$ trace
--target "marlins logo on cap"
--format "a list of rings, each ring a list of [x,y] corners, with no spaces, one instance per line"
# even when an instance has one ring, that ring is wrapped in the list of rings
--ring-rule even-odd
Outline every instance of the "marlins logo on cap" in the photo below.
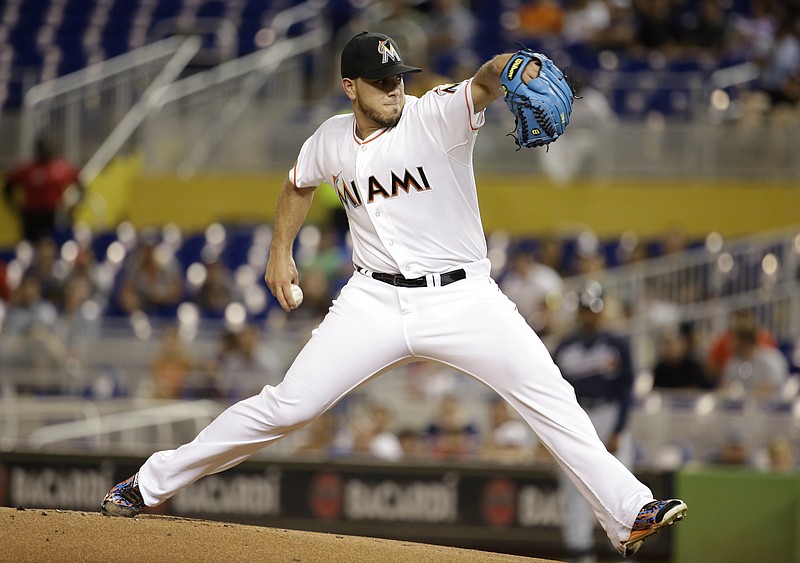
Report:
[[[364,31],[351,39],[344,47],[341,59],[341,74],[343,78],[351,78],[380,79],[406,73],[420,72],[422,69],[404,64],[397,46],[391,38],[383,34]]]

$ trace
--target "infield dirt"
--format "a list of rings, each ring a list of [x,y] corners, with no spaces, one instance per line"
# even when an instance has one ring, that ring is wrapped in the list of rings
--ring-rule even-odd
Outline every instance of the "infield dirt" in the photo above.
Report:
[[[210,562],[311,563],[548,563],[547,560],[401,541],[260,527],[157,515],[142,515],[132,519],[106,517],[98,513],[49,509],[20,509],[0,507],[0,562],[68,562],[195,563]]]

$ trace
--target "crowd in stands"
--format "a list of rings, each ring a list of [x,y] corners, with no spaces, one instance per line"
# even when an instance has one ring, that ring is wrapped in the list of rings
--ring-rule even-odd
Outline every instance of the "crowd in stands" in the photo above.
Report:
[[[800,10],[796,4],[766,0],[636,0],[622,1],[600,0],[522,0],[499,3],[493,15],[483,1],[436,0],[409,7],[407,2],[392,2],[388,11],[380,10],[381,2],[372,3],[348,23],[352,26],[379,23],[385,16],[388,29],[397,22],[413,22],[424,32],[415,36],[427,37],[428,67],[441,74],[459,79],[466,77],[487,57],[518,42],[535,49],[569,55],[572,68],[615,70],[627,66],[656,70],[689,68],[708,69],[749,61],[761,66],[760,88],[768,92],[773,102],[797,103],[797,76],[800,60],[798,49],[798,18]],[[493,41],[484,39],[491,33],[485,28],[498,23],[499,30]]]
[[[758,79],[747,87],[767,94],[768,103],[796,106],[800,98],[800,42],[798,26],[800,10],[796,2],[773,0],[471,0],[329,0],[316,7],[335,32],[339,47],[353,34],[366,28],[391,33],[408,60],[429,70],[416,84],[410,76],[410,89],[431,85],[441,77],[451,80],[463,80],[491,55],[514,48],[518,43],[551,54],[575,73],[621,70],[701,70],[706,72],[746,61],[758,65]],[[38,80],[52,78],[143,45],[169,32],[206,31],[207,50],[217,48],[221,55],[214,62],[234,54],[245,55],[267,45],[261,38],[273,36],[262,32],[279,12],[301,2],[294,0],[230,2],[190,2],[167,0],[148,2],[122,2],[74,3],[39,0],[30,3],[6,2],[0,11],[0,103],[20,104],[22,94],[12,75],[21,68],[36,68]],[[211,21],[234,23],[240,35],[237,45],[221,44],[227,34],[218,33]]]
[[[303,229],[297,251],[305,303],[288,317],[278,308],[262,280],[269,241],[268,227],[210,225],[203,233],[184,233],[174,226],[139,231],[124,223],[113,232],[93,234],[79,225],[48,237],[32,227],[16,247],[0,253],[0,362],[7,367],[53,371],[63,378],[46,386],[19,385],[21,390],[36,393],[82,394],[81,376],[104,329],[114,322],[130,328],[136,339],[157,341],[152,357],[144,358],[148,378],[135,392],[156,399],[210,398],[233,402],[281,379],[290,355],[274,345],[273,332],[291,324],[314,326],[353,271],[345,233],[333,227]],[[800,99],[800,9],[796,2],[769,0],[398,0],[370,1],[333,0],[324,4],[339,43],[364,28],[392,34],[408,62],[431,70],[408,80],[412,94],[437,82],[467,78],[486,57],[521,44],[550,53],[588,84],[597,73],[616,71],[709,71],[740,63],[755,63],[759,74],[752,88],[766,107],[797,109]],[[513,462],[547,458],[525,425],[501,403],[487,400],[479,422],[459,401],[457,393],[440,392],[436,415],[414,428],[394,425],[391,404],[370,403],[356,416],[333,410],[312,424],[302,451],[392,459],[430,457],[453,460],[481,458]],[[686,250],[696,245],[677,228],[650,242],[628,232],[615,241],[601,241],[590,233],[562,236],[542,233],[507,245],[500,255],[492,255],[499,284],[552,350],[570,327],[558,313],[567,278]],[[691,325],[683,322],[663,332],[655,363],[638,368],[652,372],[653,388],[717,391],[766,401],[779,396],[797,376],[799,360],[781,350],[781,343],[747,311],[732,313],[730,327],[710,343],[699,343]],[[0,8],[0,106],[8,96],[4,80],[16,62],[7,47],[18,34],[15,19],[6,16],[18,2],[8,2]],[[715,458],[724,463],[747,462],[741,437],[733,432]],[[790,455],[798,446],[777,441],[768,448],[776,467],[796,466]],[[214,331],[212,350],[198,352],[191,327]],[[5,192],[9,202],[15,203],[22,174],[11,173]],[[686,303],[704,288],[687,285]],[[268,2],[272,14],[292,2]],[[609,100],[620,115],[632,108]],[[47,227],[57,224],[52,208],[48,210]],[[629,311],[608,311],[624,317]]]
[[[114,233],[93,237],[78,226],[67,235],[41,237],[34,244],[24,241],[1,257],[0,289],[0,358],[4,366],[57,373],[51,384],[32,387],[22,380],[17,392],[39,394],[85,394],[86,383],[77,384],[87,373],[99,339],[109,326],[127,326],[129,338],[153,342],[151,356],[141,360],[146,369],[135,389],[126,393],[158,399],[214,399],[229,403],[253,394],[265,384],[277,384],[285,373],[292,351],[281,348],[274,336],[292,325],[314,327],[352,271],[346,236],[333,227],[306,227],[300,235],[296,252],[306,301],[289,316],[276,306],[261,277],[268,244],[268,228],[213,225],[198,235],[185,235],[172,225],[158,231],[122,224]],[[425,375],[427,394],[440,401],[437,415],[425,427],[394,428],[386,411],[375,410],[358,417],[335,412],[315,423],[306,451],[326,436],[332,441],[324,450],[382,457],[400,456],[406,449],[447,459],[473,459],[484,454],[509,461],[543,458],[534,438],[514,415],[488,399],[480,429],[458,403],[458,386],[450,381],[431,392],[439,378]],[[724,393],[727,397],[767,402],[785,397],[791,381],[799,380],[796,358],[784,354],[768,326],[761,326],[750,310],[732,311],[729,327],[709,343],[698,343],[688,322],[663,331],[654,365],[637,365],[637,373],[650,373],[655,391],[687,390]],[[514,240],[504,257],[494,256],[498,283],[517,304],[520,311],[553,351],[573,325],[558,313],[567,279],[578,274],[600,272],[609,267],[679,252],[694,245],[674,229],[655,241],[631,241],[631,233],[609,245],[585,233],[577,237],[542,236],[535,240]],[[610,330],[615,319],[627,313],[607,301]],[[199,350],[198,328],[205,334],[216,334]]]

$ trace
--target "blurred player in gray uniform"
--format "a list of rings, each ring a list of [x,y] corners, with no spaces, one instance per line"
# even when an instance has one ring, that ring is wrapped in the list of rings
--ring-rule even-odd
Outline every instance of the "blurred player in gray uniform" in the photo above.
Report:
[[[203,477],[234,466],[265,446],[314,420],[362,383],[414,359],[435,361],[470,375],[493,389],[520,414],[587,498],[614,546],[622,553],[634,553],[646,537],[684,517],[686,506],[681,500],[656,501],[649,490],[607,450],[541,341],[491,278],[485,235],[482,228],[472,161],[473,148],[488,106],[500,96],[500,74],[513,55],[496,55],[465,82],[440,86],[417,98],[405,95],[403,75],[421,70],[404,64],[394,42],[386,35],[364,32],[351,39],[343,50],[341,62],[342,88],[352,103],[353,113],[331,117],[304,143],[279,196],[265,280],[285,311],[296,308],[289,286],[300,281],[291,248],[310,206],[316,187],[325,182],[334,187],[347,214],[353,243],[354,273],[279,385],[265,387],[260,394],[231,406],[187,445],[153,454],[135,475],[113,488],[102,503],[104,513],[132,517],[145,506],[156,506]],[[533,61],[520,71],[526,83],[536,80],[541,66]]]
[[[578,402],[586,411],[607,449],[629,468],[633,463],[633,446],[627,427],[634,377],[632,358],[627,341],[603,327],[605,305],[600,285],[595,282],[586,285],[580,295],[575,329],[562,340],[553,353],[553,359],[564,377],[574,388]],[[562,531],[565,545],[576,563],[596,563],[594,528],[595,519],[590,505],[585,501],[577,488],[562,472],[560,476],[561,485],[563,522]]]

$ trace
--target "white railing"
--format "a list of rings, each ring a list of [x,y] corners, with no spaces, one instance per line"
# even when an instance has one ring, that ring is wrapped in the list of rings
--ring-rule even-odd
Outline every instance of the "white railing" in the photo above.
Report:
[[[563,316],[571,315],[575,308],[577,292],[592,278],[602,284],[606,296],[621,312],[615,322],[616,328],[629,335],[640,367],[646,369],[654,365],[662,332],[681,322],[692,322],[700,346],[704,345],[727,327],[731,312],[742,309],[753,310],[761,324],[769,328],[780,343],[794,342],[800,338],[800,225],[725,242],[715,234],[709,237],[705,247],[572,278],[566,280],[567,293]]]
[[[152,110],[159,105],[161,99],[165,94],[169,85],[176,80],[200,49],[202,44],[201,39],[195,35],[183,39],[179,47],[164,67],[129,110],[116,125],[81,170],[81,180],[86,185],[91,184],[110,161],[133,135],[140,125]]]
[[[124,444],[139,445],[144,443],[175,444],[190,440],[223,411],[221,405],[215,401],[202,400],[198,401],[170,401],[165,404],[155,405],[133,405],[126,411],[90,417],[80,420],[45,425],[32,432],[25,441],[27,447],[39,450],[55,445],[63,448],[70,442],[78,440],[92,448],[106,450],[114,444],[117,450],[124,448]],[[179,428],[187,422],[189,427]]]
[[[13,401],[1,401],[0,449],[7,451],[57,451],[63,453],[103,452],[144,456],[158,450],[170,449],[191,440],[228,405],[214,401],[155,401],[135,399],[96,402],[66,398],[18,398]],[[732,400],[718,393],[692,390],[648,391],[638,395],[631,413],[630,427],[637,454],[636,468],[674,469],[691,462],[713,462],[724,444],[732,438],[741,441],[751,453],[763,455],[771,441],[780,438],[788,440],[797,456],[800,452],[800,398],[795,389],[783,399],[760,404],[752,400]],[[423,368],[407,366],[386,374],[353,392],[344,404],[337,407],[337,427],[345,433],[361,420],[369,404],[385,404],[394,414],[394,428],[424,431],[426,422],[435,420],[438,398],[446,394],[457,397],[481,437],[489,432],[489,399],[494,393],[465,375],[429,366]],[[271,458],[297,455],[298,448],[308,440],[310,428],[303,428],[259,453],[258,457]]]
[[[97,406],[90,401],[78,399],[74,397],[59,397],[43,398],[19,397],[12,393],[5,392],[0,398],[0,449],[8,451],[14,449],[31,432],[44,426],[49,421],[86,421],[95,419],[100,415]]]
[[[33,140],[39,132],[46,132],[58,141],[62,153],[74,162],[86,162],[102,143],[181,47],[182,39],[174,37],[160,41],[56,79],[33,86],[25,95],[22,113],[22,123],[18,148],[20,158],[26,158],[33,147]]]
[[[310,1],[298,5],[277,14],[268,29],[271,44],[261,50],[174,83],[163,97],[158,111],[151,114],[145,134],[145,167],[150,170],[176,170],[181,177],[191,178],[203,167],[222,169],[231,166],[232,159],[241,159],[244,154],[252,166],[260,167],[269,150],[264,150],[263,135],[265,124],[292,114],[291,109],[301,106],[305,97],[301,57],[319,50],[331,40],[331,30],[320,16],[319,2]],[[287,37],[290,26],[308,21],[309,29],[297,37]],[[246,138],[253,130],[262,137],[261,142],[251,142]],[[254,129],[245,123],[259,125]],[[229,142],[234,136],[239,142]]]
[[[637,454],[637,466],[671,470],[689,463],[718,463],[721,450],[726,443],[738,442],[747,452],[750,463],[765,469],[768,464],[767,448],[774,439],[785,439],[790,443],[795,457],[800,451],[800,398],[761,404],[751,401],[732,401],[713,393],[699,393],[695,391],[662,391],[648,394],[632,411],[630,426]]]

